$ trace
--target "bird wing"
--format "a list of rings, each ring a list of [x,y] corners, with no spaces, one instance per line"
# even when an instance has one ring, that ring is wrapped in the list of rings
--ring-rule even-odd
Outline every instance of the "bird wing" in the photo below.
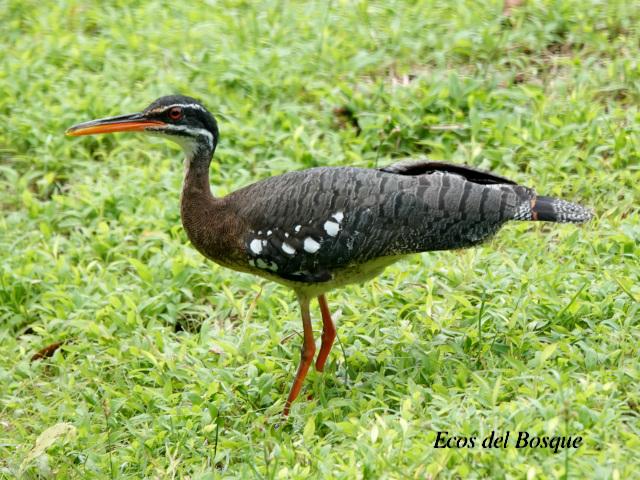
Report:
[[[477,243],[493,233],[507,220],[513,218],[519,205],[532,195],[531,190],[515,185],[512,181],[481,171],[460,166],[433,162],[402,162],[379,170],[352,168],[318,168],[289,173],[259,182],[233,193],[238,216],[246,223],[245,249],[249,265],[289,280],[314,283],[330,280],[334,272],[349,265],[360,264],[379,258],[427,251],[465,247]]]
[[[472,182],[486,185],[497,184],[504,184],[517,185],[517,183],[511,180],[486,171],[463,165],[454,164],[424,160],[405,159],[380,169],[380,171],[404,175],[422,175],[437,172],[450,173],[459,175]]]

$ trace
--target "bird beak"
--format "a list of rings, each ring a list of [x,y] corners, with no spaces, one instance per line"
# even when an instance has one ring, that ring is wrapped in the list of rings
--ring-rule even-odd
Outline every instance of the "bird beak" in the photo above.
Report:
[[[145,131],[148,127],[165,125],[165,123],[157,120],[146,119],[143,113],[130,114],[111,117],[84,122],[73,126],[66,130],[65,134],[69,136],[76,136],[107,133],[137,131]]]

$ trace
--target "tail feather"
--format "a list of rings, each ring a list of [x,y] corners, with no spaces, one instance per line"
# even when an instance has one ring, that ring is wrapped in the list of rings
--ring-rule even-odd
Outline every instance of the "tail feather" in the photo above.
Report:
[[[593,211],[586,207],[560,199],[546,196],[539,196],[528,189],[524,192],[528,195],[522,199],[522,203],[517,208],[512,218],[516,220],[539,221],[545,221],[561,223],[584,223],[593,218]]]
[[[580,205],[556,198],[544,196],[536,196],[531,201],[530,207],[531,211],[531,220],[556,222],[563,223],[583,223],[588,221],[593,218],[593,211]]]

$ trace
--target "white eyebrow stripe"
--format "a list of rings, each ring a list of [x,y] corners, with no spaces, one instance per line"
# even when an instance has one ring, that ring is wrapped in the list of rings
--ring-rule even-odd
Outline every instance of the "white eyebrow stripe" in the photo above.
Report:
[[[156,108],[145,113],[156,113],[163,112],[175,107],[186,108],[191,108],[206,112],[206,109],[200,105],[195,103],[193,104],[174,104],[166,106]]]

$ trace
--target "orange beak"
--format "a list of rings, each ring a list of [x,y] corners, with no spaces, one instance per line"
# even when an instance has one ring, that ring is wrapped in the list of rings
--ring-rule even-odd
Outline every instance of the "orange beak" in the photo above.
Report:
[[[140,131],[144,131],[149,127],[166,125],[162,121],[146,119],[142,113],[130,114],[94,120],[78,124],[71,127],[64,133],[69,136],[77,136],[106,133]]]

